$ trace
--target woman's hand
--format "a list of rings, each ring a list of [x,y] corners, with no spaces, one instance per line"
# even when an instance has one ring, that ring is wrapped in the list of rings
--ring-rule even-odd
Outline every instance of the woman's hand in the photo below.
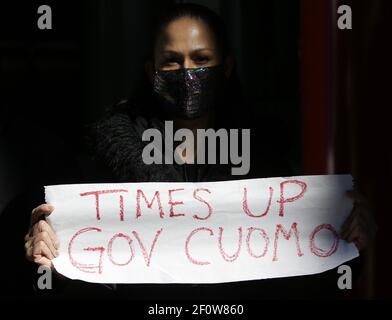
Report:
[[[25,250],[27,259],[41,266],[42,265],[46,266],[52,269],[53,267],[51,260],[58,256],[58,251],[59,243],[54,231],[45,220],[45,217],[49,215],[54,209],[51,205],[43,204],[33,210],[32,213],[31,226],[29,231],[25,237]]]
[[[346,195],[354,200],[354,206],[352,211],[350,215],[345,222],[342,227],[341,238],[349,242],[354,242],[359,251],[366,249],[370,244],[374,238],[377,229],[376,224],[374,219],[368,202],[366,198],[357,191],[348,191]]]

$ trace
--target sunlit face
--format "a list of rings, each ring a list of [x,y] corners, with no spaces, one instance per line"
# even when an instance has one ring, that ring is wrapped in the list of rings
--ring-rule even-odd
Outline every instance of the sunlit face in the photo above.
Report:
[[[167,25],[158,39],[154,52],[155,69],[164,71],[181,69],[182,68],[188,68],[209,67],[217,65],[221,63],[221,59],[217,45],[213,34],[207,24],[200,19],[188,17],[182,17],[171,22]]]

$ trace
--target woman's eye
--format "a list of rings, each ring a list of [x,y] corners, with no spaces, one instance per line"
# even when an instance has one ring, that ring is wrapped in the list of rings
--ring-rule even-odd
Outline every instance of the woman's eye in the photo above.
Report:
[[[209,60],[210,59],[206,56],[198,56],[194,58],[194,61],[199,64],[203,64],[208,62]]]
[[[164,60],[162,64],[163,65],[172,65],[177,63],[179,62],[173,59],[167,59],[169,60]]]

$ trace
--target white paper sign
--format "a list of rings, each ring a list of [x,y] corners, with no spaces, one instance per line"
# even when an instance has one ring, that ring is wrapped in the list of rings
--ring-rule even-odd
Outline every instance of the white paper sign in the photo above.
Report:
[[[352,209],[352,201],[344,193],[352,188],[352,177],[347,175],[331,175],[260,179],[205,183],[143,183],[59,185],[46,187],[46,201],[54,206],[56,210],[47,218],[60,239],[60,255],[52,261],[58,272],[69,278],[102,283],[217,283],[312,274],[329,270],[359,255],[355,246],[339,239],[340,228]]]

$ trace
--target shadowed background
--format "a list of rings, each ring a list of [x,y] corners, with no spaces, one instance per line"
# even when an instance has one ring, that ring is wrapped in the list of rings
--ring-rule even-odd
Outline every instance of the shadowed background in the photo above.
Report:
[[[226,23],[244,94],[253,114],[253,126],[265,127],[271,136],[266,137],[275,148],[269,152],[277,152],[289,162],[289,175],[308,174],[353,173],[360,188],[372,202],[380,230],[374,249],[367,254],[366,268],[361,277],[360,286],[351,293],[351,297],[390,297],[389,277],[383,254],[390,242],[385,228],[391,221],[389,213],[388,196],[392,190],[387,181],[392,177],[392,165],[388,114],[391,66],[391,53],[385,44],[389,41],[391,5],[389,1],[351,0],[277,0],[271,1],[206,0],[193,2],[206,5],[220,14]],[[129,1],[87,0],[83,1],[45,1],[51,6],[53,15],[53,30],[39,30],[36,26],[40,1],[9,1],[1,5],[0,68],[0,127],[1,158],[0,167],[0,210],[9,210],[27,190],[38,189],[41,194],[43,184],[88,181],[93,171],[82,139],[86,125],[100,118],[107,107],[128,96],[137,85],[144,67],[143,61],[148,45],[151,21],[167,5],[177,1]],[[336,9],[341,4],[350,4],[353,10],[353,30],[339,31],[336,26]],[[20,239],[28,225],[26,217],[20,232],[15,234],[16,239]],[[12,223],[5,214],[1,223],[2,229]],[[26,213],[39,203],[30,204],[27,199]]]

